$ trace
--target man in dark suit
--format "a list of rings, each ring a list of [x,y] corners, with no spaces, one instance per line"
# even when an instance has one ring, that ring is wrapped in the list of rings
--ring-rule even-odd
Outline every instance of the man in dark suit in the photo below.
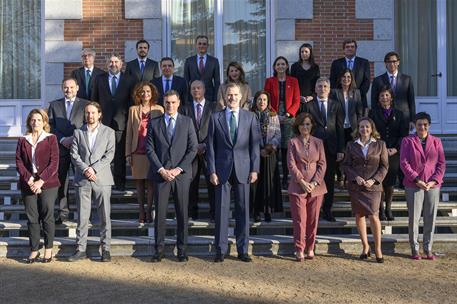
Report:
[[[205,99],[209,102],[216,102],[218,89],[220,84],[220,69],[218,59],[207,54],[208,42],[208,37],[200,34],[196,39],[196,44],[197,54],[186,59],[184,67],[184,77],[186,80],[188,87],[195,80],[202,80],[205,84]],[[189,101],[191,98],[190,93],[189,95]]]
[[[196,155],[198,143],[192,120],[188,117],[177,113],[180,103],[178,92],[171,90],[164,95],[164,104],[165,114],[151,120],[148,125],[146,151],[150,164],[148,178],[153,181],[156,207],[155,232],[155,252],[152,262],[160,262],[164,255],[166,222],[166,216],[170,193],[172,190],[175,206],[177,225],[177,239],[178,261],[183,262],[189,260],[186,251],[188,228],[188,196],[192,173],[192,162]]]
[[[174,75],[174,62],[172,58],[168,57],[163,57],[160,62],[160,66],[162,73],[161,77],[154,78],[151,82],[158,89],[159,97],[157,103],[163,106],[163,97],[166,92],[170,90],[174,90],[179,93],[180,97],[181,106],[187,105],[187,84],[184,78]]]
[[[390,86],[394,92],[393,101],[394,107],[402,112],[405,119],[408,121],[410,130],[414,129],[414,117],[416,113],[415,102],[415,98],[413,82],[410,76],[399,72],[398,68],[400,64],[400,57],[398,53],[394,52],[388,52],[385,56],[384,60],[386,67],[386,73],[380,75],[375,78],[372,85],[371,96],[371,109],[378,109],[380,106],[378,101],[380,89],[386,86]]]
[[[215,211],[214,208],[214,186],[209,181],[209,177],[207,174],[207,164],[205,159],[206,145],[208,131],[209,117],[215,112],[216,104],[207,102],[204,97],[205,90],[204,83],[198,79],[191,83],[191,92],[193,99],[192,104],[181,106],[180,110],[182,114],[192,118],[197,135],[198,143],[197,155],[196,156],[192,163],[192,181],[190,186],[189,199],[189,213],[193,220],[198,220],[198,208],[200,175],[203,173],[207,179],[208,197],[210,208],[210,220],[214,220]]]
[[[249,199],[250,183],[254,183],[257,179],[260,163],[260,133],[259,126],[256,116],[251,112],[240,108],[241,93],[237,84],[229,83],[226,89],[226,108],[213,114],[209,121],[206,156],[210,181],[215,187],[215,199],[216,209],[215,220],[216,224],[215,239],[216,256],[214,262],[223,262],[228,248],[228,231],[231,189],[234,188],[235,196],[235,212],[236,226],[235,230],[238,258],[245,263],[253,261],[248,254],[249,232]]]
[[[88,100],[90,100],[93,88],[95,78],[99,75],[106,73],[101,69],[94,66],[94,62],[96,53],[91,49],[84,49],[81,53],[81,57],[83,66],[79,68],[72,71],[71,76],[72,78],[76,79],[79,89],[77,93],[77,97]]]
[[[343,45],[344,57],[334,60],[331,65],[330,76],[331,88],[337,88],[338,79],[343,70],[347,68],[352,70],[355,78],[356,86],[361,92],[362,102],[364,109],[364,115],[367,115],[368,111],[368,106],[367,99],[366,95],[370,87],[370,65],[367,59],[356,56],[357,46],[357,42],[354,40],[344,40]]]
[[[55,223],[59,224],[68,219],[69,214],[68,191],[68,173],[71,161],[70,152],[71,145],[73,141],[73,131],[82,127],[84,123],[84,109],[88,101],[84,99],[77,97],[77,93],[79,88],[75,79],[71,78],[63,79],[62,86],[62,90],[65,97],[51,102],[48,109],[49,122],[51,129],[51,133],[55,134],[59,143],[59,165],[58,172],[60,184],[56,203],[59,207],[59,212]]]
[[[141,81],[150,81],[160,75],[158,63],[151,59],[147,58],[150,46],[147,40],[139,40],[136,44],[136,49],[138,58],[128,62],[126,66],[125,73],[134,80],[135,84]]]
[[[340,102],[329,98],[330,88],[330,81],[327,77],[322,77],[317,80],[315,88],[317,98],[310,102],[306,103],[306,112],[310,113],[313,117],[315,122],[315,126],[313,131],[313,135],[323,140],[327,164],[327,168],[324,180],[326,184],[328,192],[324,195],[323,212],[323,218],[329,221],[336,221],[331,212],[334,198],[334,190],[336,162],[341,161],[344,156],[343,152],[345,143],[343,126],[344,120],[344,112]]]
[[[114,168],[113,172],[116,189],[120,191],[125,191],[126,170],[125,147],[125,133],[127,120],[128,110],[132,104],[132,93],[134,85],[134,81],[124,73],[121,72],[123,62],[119,55],[114,54],[110,56],[108,63],[108,72],[98,76],[95,80],[94,88],[92,94],[91,100],[96,101],[101,105],[103,115],[102,120],[103,124],[108,126],[115,130],[116,142],[116,147],[114,161]]]

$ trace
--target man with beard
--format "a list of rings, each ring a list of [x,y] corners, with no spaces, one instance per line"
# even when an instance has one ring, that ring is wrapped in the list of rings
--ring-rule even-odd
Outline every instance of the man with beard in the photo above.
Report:
[[[147,58],[150,46],[148,41],[141,39],[136,44],[137,58],[127,63],[125,73],[129,76],[134,80],[135,84],[141,81],[150,81],[155,78],[160,76],[159,66],[157,62],[151,59]]]

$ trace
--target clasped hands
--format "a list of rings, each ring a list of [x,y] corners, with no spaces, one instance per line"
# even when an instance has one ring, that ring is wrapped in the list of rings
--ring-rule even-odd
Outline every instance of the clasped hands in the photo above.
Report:
[[[44,181],[40,179],[35,181],[34,182],[33,178],[30,178],[28,182],[28,184],[31,190],[34,194],[40,194],[42,192],[41,187],[43,186],[44,182]]]
[[[361,186],[366,186],[364,187],[368,188],[372,187],[375,183],[376,181],[373,179],[364,180],[362,177],[358,176],[355,179],[358,185]]]
[[[299,183],[301,187],[306,193],[311,193],[316,187],[314,183],[312,182],[306,182],[303,178]]]
[[[220,183],[218,177],[216,173],[212,173],[211,175],[210,173],[210,183],[215,186],[216,186]],[[258,176],[257,172],[250,172],[249,174],[248,181],[249,183],[253,183],[257,181]]]
[[[95,170],[91,167],[87,167],[83,172],[86,178],[90,181],[95,182],[96,180],[96,174]]]
[[[159,172],[159,173],[164,180],[168,182],[170,182],[174,180],[182,171],[181,169],[177,168],[172,169],[168,169],[162,168]]]
[[[437,183],[434,181],[430,181],[427,183],[421,180],[418,180],[416,183],[417,186],[421,189],[425,191],[428,191],[434,187]]]

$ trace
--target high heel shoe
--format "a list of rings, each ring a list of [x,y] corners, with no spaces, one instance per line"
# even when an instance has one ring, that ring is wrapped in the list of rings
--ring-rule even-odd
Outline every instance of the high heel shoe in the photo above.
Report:
[[[369,250],[365,253],[362,253],[359,257],[360,260],[364,260],[369,259],[367,258],[371,256],[370,248],[367,249]]]
[[[42,260],[42,263],[50,263],[52,261],[53,257],[52,250],[50,253],[50,257],[48,258],[46,258],[46,253],[47,253],[46,251],[48,250],[45,250],[44,256]]]
[[[376,262],[379,263],[384,263],[384,259],[381,255],[381,257],[377,257],[376,255]]]
[[[30,257],[25,260],[26,263],[28,264],[32,264],[36,262],[36,260],[37,262],[40,256],[40,254],[39,250],[37,254],[34,258],[30,258]]]
[[[305,257],[304,257],[303,253],[297,252],[295,254],[295,258],[297,262],[303,262]]]

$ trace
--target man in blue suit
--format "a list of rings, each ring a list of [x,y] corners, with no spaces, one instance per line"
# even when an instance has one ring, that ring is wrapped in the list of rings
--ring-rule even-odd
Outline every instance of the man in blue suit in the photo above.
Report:
[[[215,203],[216,207],[215,218],[216,226],[215,239],[216,255],[215,262],[223,262],[228,248],[228,227],[230,204],[230,194],[232,186],[235,191],[235,212],[236,226],[235,231],[238,259],[244,262],[252,262],[248,254],[249,230],[249,184],[256,182],[259,169],[260,153],[259,149],[260,135],[258,122],[254,114],[246,110],[240,108],[241,93],[237,84],[228,84],[226,92],[227,108],[215,113],[211,116],[208,129],[206,158],[208,165],[208,173],[210,177],[210,181],[215,187]]]

